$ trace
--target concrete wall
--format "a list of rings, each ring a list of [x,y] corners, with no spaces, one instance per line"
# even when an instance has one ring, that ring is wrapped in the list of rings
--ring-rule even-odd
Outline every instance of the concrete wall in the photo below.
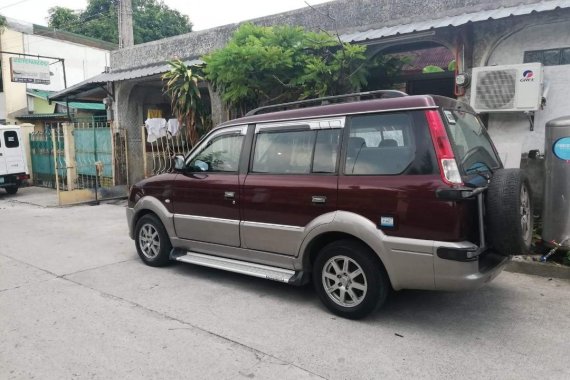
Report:
[[[11,55],[2,54],[0,59],[2,68],[1,73],[3,80],[3,91],[5,95],[0,111],[3,111],[3,115],[0,115],[0,119],[6,119],[8,123],[13,123],[16,121],[14,117],[23,113],[27,113],[27,102],[26,85],[21,83],[15,83],[11,82],[10,63],[9,59]],[[0,36],[0,49],[3,51],[8,51],[17,53],[24,52],[23,40],[22,33],[6,29]]]
[[[24,48],[26,53],[48,56],[52,56],[65,59],[66,78],[68,87],[72,85],[76,84],[103,72],[106,66],[110,65],[110,52],[106,50],[40,36],[24,34],[23,39]],[[45,85],[31,84],[27,87],[44,90],[59,91],[64,89],[63,72],[63,68],[61,63],[57,63],[50,66],[50,71],[54,74],[51,78],[51,85]]]
[[[93,76],[100,74],[110,62],[110,52],[106,50],[41,36],[31,35],[31,29],[27,31],[18,27],[18,30],[6,29],[0,37],[0,46],[2,51],[57,57],[65,60],[67,86],[73,85]],[[16,121],[15,117],[28,112],[28,104],[26,92],[27,88],[56,91],[64,89],[63,68],[61,63],[50,64],[50,70],[53,74],[49,85],[15,83],[11,82],[9,58],[14,55],[2,54],[1,56],[4,91],[5,96],[0,96],[0,118],[12,123]],[[53,112],[46,108],[40,107],[36,110],[37,102],[35,102],[34,107],[36,113]]]
[[[475,24],[475,44],[474,61],[476,66],[519,64],[523,63],[524,52],[530,50],[570,47],[570,10],[565,9],[543,14],[512,18],[506,20]],[[521,154],[533,149],[538,149],[544,153],[545,123],[549,120],[564,115],[570,114],[570,109],[568,101],[568,88],[570,88],[570,65],[544,66],[545,86],[548,90],[546,107],[536,112],[534,123],[534,131],[530,131],[529,119],[522,113],[495,113],[489,115],[489,131],[501,155],[503,161],[507,167],[520,167]]]
[[[36,97],[28,96],[28,99],[32,101],[33,103],[33,111],[35,114],[39,114],[54,113],[55,109],[56,103],[49,104],[48,100],[38,98]]]
[[[256,19],[250,21],[260,25],[298,25],[314,30],[347,31],[357,29],[362,30],[417,21],[425,21],[426,14],[437,18],[485,9],[491,9],[523,3],[536,3],[538,0],[503,0],[499,2],[495,0],[433,0],[428,2],[416,0],[405,1],[397,0],[339,0],[315,6],[316,11],[308,7],[301,9]],[[197,58],[216,49],[223,47],[234,31],[238,28],[239,24],[232,24],[220,27],[133,46],[112,52],[111,57],[111,71],[121,70],[153,64],[175,57],[184,58]],[[326,16],[331,16],[335,21]]]

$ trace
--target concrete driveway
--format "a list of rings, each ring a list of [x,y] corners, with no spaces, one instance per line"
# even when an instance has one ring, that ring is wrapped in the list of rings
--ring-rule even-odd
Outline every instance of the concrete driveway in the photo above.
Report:
[[[289,379],[313,378],[344,379],[440,378],[507,379],[536,378],[569,379],[568,354],[570,350],[570,283],[560,280],[509,273],[504,273],[494,282],[479,291],[470,293],[448,293],[405,291],[396,294],[385,308],[364,321],[348,321],[333,316],[324,309],[310,287],[300,288],[205,268],[181,264],[159,269],[147,267],[139,261],[132,241],[128,238],[123,206],[108,204],[67,208],[45,208],[19,203],[17,198],[1,195],[0,202],[0,379],[64,379],[75,378],[116,379],[233,379],[238,378]]]

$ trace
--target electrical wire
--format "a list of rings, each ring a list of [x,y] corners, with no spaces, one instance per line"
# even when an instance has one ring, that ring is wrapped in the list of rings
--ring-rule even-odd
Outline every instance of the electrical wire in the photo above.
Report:
[[[0,10],[8,8],[25,2],[29,1],[31,0],[21,0],[7,5],[5,6],[0,7]]]

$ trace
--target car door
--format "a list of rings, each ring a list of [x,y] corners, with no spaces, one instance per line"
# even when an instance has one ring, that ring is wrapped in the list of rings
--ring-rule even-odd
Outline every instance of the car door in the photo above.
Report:
[[[0,176],[3,175],[7,174],[7,170],[6,161],[4,154],[5,152],[4,143],[2,135],[3,135],[3,131],[1,129],[0,132]],[[0,183],[2,183],[4,179],[0,179]]]
[[[177,176],[174,184],[173,197],[174,223],[177,236],[182,239],[239,247],[240,246],[239,223],[240,217],[239,204],[240,196],[238,168],[247,128],[247,126],[225,128],[211,134],[185,159],[186,169]]]
[[[256,126],[251,163],[242,190],[242,216],[241,229],[242,247],[250,249],[296,256],[306,228],[316,217],[337,210],[337,171],[341,131],[345,118],[332,120],[318,120],[299,122],[262,124]]]

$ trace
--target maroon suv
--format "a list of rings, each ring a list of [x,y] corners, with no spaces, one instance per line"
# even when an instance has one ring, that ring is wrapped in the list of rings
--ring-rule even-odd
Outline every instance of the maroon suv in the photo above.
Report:
[[[150,266],[162,266],[176,260],[299,285],[312,281],[321,300],[335,313],[352,319],[364,316],[383,303],[391,289],[459,290],[476,288],[490,281],[499,274],[511,255],[529,249],[533,223],[528,186],[518,170],[505,170],[483,125],[469,106],[451,99],[435,96],[411,96],[385,91],[390,98],[361,100],[370,93],[351,95],[353,102],[305,107],[267,113],[263,108],[243,118],[226,122],[206,135],[186,157],[178,157],[175,172],[148,178],[131,187],[127,212],[130,234],[143,261]]]

